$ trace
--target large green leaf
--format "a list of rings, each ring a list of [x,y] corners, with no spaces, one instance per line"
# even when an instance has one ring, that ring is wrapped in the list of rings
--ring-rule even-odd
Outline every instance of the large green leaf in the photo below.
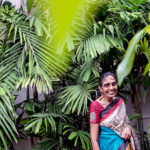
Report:
[[[128,48],[123,59],[119,65],[117,69],[118,84],[121,85],[122,82],[125,77],[129,74],[132,69],[133,64],[135,56],[137,45],[142,37],[143,37],[146,32],[149,32],[150,28],[150,26],[148,26],[146,27],[137,33],[136,34],[131,40],[129,43]]]

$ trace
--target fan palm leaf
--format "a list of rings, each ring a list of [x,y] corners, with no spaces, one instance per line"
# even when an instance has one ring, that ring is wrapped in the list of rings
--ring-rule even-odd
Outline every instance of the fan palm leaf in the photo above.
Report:
[[[63,134],[65,135],[65,134],[69,133],[68,139],[70,140],[74,140],[74,147],[77,147],[78,143],[82,143],[81,144],[82,149],[86,149],[86,150],[90,149],[92,145],[91,144],[90,135],[89,133],[85,131],[79,130],[73,126],[69,125],[65,125],[64,127],[64,131],[65,130]]]
[[[77,112],[78,115],[81,114],[83,115],[87,113],[87,104],[89,100],[92,101],[91,99],[91,95],[90,94],[97,85],[95,78],[91,78],[87,81],[89,82],[82,82],[75,85],[68,86],[64,88],[62,92],[60,94],[58,100],[59,98],[59,103],[62,107],[62,111],[68,114],[71,113]]]
[[[55,113],[47,113],[41,114],[43,113],[39,113],[35,114],[29,117],[30,118],[32,118],[30,122],[25,126],[25,130],[29,130],[31,128],[36,127],[32,130],[36,133],[35,134],[39,133],[42,128],[43,125],[44,130],[45,128],[47,132],[48,131],[48,127],[52,130],[50,131],[56,132],[56,125],[55,118],[59,118],[63,119],[65,118],[61,115],[59,115]]]

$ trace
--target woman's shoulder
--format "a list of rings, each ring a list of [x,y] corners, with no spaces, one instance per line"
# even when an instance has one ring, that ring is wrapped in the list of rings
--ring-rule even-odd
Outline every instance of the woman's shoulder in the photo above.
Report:
[[[96,120],[98,121],[94,122],[95,123],[99,123],[99,120],[98,122],[100,115],[100,114],[103,109],[103,108],[99,103],[97,100],[93,100],[95,101],[91,102],[89,110],[90,116],[90,123],[92,123],[93,123],[93,118],[92,118],[92,122],[91,121],[91,117],[93,117],[94,116],[92,115],[96,116],[97,119]]]
[[[97,100],[93,100],[91,103],[91,105],[96,105],[97,104]]]
[[[120,105],[124,105],[125,104],[123,99],[120,97],[115,97],[114,102],[115,104],[119,106]]]
[[[91,102],[90,107],[103,108],[102,105],[97,101],[99,100],[95,100]]]
[[[124,102],[124,100],[120,97],[115,97],[114,100],[118,102]]]

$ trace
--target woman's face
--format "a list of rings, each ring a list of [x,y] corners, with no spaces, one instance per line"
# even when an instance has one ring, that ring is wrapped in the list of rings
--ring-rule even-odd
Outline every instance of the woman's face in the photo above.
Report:
[[[108,99],[113,99],[115,96],[117,92],[118,88],[116,80],[113,76],[109,75],[103,79],[102,82],[102,87],[100,87],[100,91],[103,93],[103,97],[104,96]]]

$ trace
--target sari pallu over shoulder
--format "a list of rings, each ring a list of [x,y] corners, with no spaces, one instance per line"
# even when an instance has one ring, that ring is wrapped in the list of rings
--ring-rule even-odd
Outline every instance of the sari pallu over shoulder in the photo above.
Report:
[[[129,120],[126,113],[126,110],[124,102],[122,99],[117,97],[105,108],[101,111],[100,116],[100,132],[99,141],[100,149],[103,150],[140,150],[139,144],[138,144],[136,140],[136,146],[132,136],[131,137],[129,140],[124,140],[122,137],[122,132],[125,127],[129,126]]]

